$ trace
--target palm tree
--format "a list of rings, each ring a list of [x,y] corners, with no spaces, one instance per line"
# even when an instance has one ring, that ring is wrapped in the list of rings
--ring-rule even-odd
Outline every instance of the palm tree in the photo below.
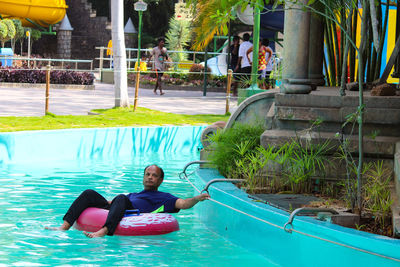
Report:
[[[230,0],[223,0],[225,1],[217,0],[192,0],[188,2],[191,4],[196,11],[195,13],[194,24],[195,40],[193,47],[196,50],[203,50],[213,38],[214,36],[222,33],[227,34],[228,30],[227,24],[232,17],[232,12],[242,1]]]

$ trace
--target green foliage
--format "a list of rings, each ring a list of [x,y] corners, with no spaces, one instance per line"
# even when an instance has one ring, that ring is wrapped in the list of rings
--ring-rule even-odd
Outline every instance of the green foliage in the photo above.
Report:
[[[314,177],[317,171],[325,169],[326,154],[330,149],[329,147],[330,141],[328,140],[321,144],[314,144],[307,140],[303,145],[298,141],[294,140],[290,143],[286,144],[281,148],[282,152],[281,157],[282,157],[281,162],[283,165],[283,174],[287,179],[291,187],[292,192],[296,193],[305,192],[310,192],[309,187],[311,178]]]
[[[176,51],[185,51],[185,47],[187,47],[191,39],[191,35],[190,22],[185,20],[178,20],[172,17],[169,23],[169,29],[166,35],[166,45],[169,50]],[[188,59],[188,54],[184,53],[170,53],[172,58],[173,62],[180,62]]]
[[[388,169],[383,166],[383,161],[378,161],[373,163],[370,169],[366,172],[365,177],[365,182],[363,187],[364,199],[364,209],[372,213],[374,217],[376,223],[383,228],[385,225],[385,219],[391,216],[391,205],[393,204],[393,200],[391,198],[390,188],[390,184],[392,179],[392,174]]]
[[[33,28],[29,31],[31,31],[31,39],[32,41],[36,41],[40,39],[41,37],[41,32],[38,30]]]
[[[13,21],[9,19],[5,19],[4,18],[3,23],[6,24],[8,30],[7,32],[7,36],[5,41],[11,40],[15,36],[16,32],[16,31]]]
[[[233,174],[237,173],[236,168],[236,161],[242,157],[250,155],[256,150],[260,143],[260,136],[264,130],[260,124],[248,125],[237,123],[232,127],[224,131],[219,131],[214,135],[209,138],[211,145],[205,149],[210,152],[209,158],[217,167],[221,174],[228,177]],[[239,150],[238,144],[243,147],[242,143],[246,145],[245,149]]]
[[[12,20],[15,26],[16,33],[15,34],[14,38],[17,40],[21,39],[19,38],[24,38],[25,36],[25,31],[23,26],[22,25],[21,21],[18,19],[14,19]]]
[[[8,30],[7,25],[2,21],[4,20],[0,20],[0,40],[2,40],[6,38],[7,36]]]
[[[15,37],[16,31],[13,21],[9,19],[3,19],[2,22],[2,26],[0,23],[0,41],[2,42],[2,46],[3,48],[5,43]]]
[[[219,131],[214,135],[209,138],[210,144],[206,149],[209,153],[209,158],[212,162],[223,175],[230,178],[239,178],[246,179],[246,185],[249,192],[252,193],[261,188],[270,192],[275,193],[279,191],[289,190],[294,193],[311,193],[312,180],[318,171],[324,172],[327,162],[326,155],[331,149],[329,140],[321,144],[314,144],[309,141],[300,142],[300,140],[294,139],[289,142],[282,145],[279,148],[271,145],[265,148],[259,145],[260,136],[264,129],[259,125],[247,125],[238,123],[233,127],[224,131]],[[334,192],[333,187],[330,191]]]

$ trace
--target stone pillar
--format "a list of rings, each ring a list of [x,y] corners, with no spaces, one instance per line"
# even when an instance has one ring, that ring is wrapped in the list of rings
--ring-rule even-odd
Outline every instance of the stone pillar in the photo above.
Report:
[[[72,33],[71,31],[59,30],[57,33],[57,57],[59,58],[70,59],[71,57],[71,39]]]
[[[310,28],[309,51],[309,59],[308,74],[311,81],[312,89],[315,90],[317,86],[321,86],[325,84],[325,81],[323,73],[323,68],[324,46],[324,22],[321,17],[313,14],[311,17]]]
[[[135,28],[131,19],[130,17],[124,27],[125,39],[125,44],[127,48],[134,48],[135,38],[134,34],[137,34],[137,32]]]
[[[287,4],[287,10],[285,10],[284,33],[284,48],[282,81],[281,92],[289,94],[308,94],[311,90],[310,81],[308,75],[309,50],[310,26],[310,13],[302,11],[302,7],[308,3],[308,0],[299,0],[299,4],[295,3]]]
[[[71,26],[67,15],[65,15],[64,19],[63,19],[59,28],[58,27],[57,36],[57,57],[67,59],[71,58],[71,45],[72,33],[73,29]]]

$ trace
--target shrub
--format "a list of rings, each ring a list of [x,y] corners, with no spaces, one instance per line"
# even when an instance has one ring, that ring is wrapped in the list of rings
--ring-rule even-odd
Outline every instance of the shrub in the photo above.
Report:
[[[224,131],[219,131],[214,135],[209,138],[211,142],[210,146],[206,148],[210,153],[208,158],[214,163],[221,174],[227,177],[236,172],[235,169],[236,165],[235,163],[241,156],[237,149],[237,145],[246,142],[248,143],[248,148],[247,153],[253,153],[260,144],[260,136],[264,130],[260,124],[250,125],[237,123],[231,128],[227,129]]]
[[[8,32],[8,28],[6,24],[1,20],[0,21],[0,40],[6,39]]]
[[[25,83],[46,83],[46,70],[32,70],[18,69],[4,68],[0,68],[0,82]],[[84,72],[64,71],[55,70],[51,71],[50,78],[50,84],[71,84],[88,85],[92,85],[94,81],[94,75],[88,72]]]
[[[188,78],[189,81],[195,80],[199,80],[203,79],[204,75],[204,66],[200,64],[193,64],[189,71]],[[209,68],[207,68],[207,72],[211,72],[211,69]]]
[[[4,47],[4,43],[8,41],[13,38],[15,37],[16,31],[13,21],[9,19],[6,19],[2,20],[3,23],[6,27],[7,28],[6,35],[1,34],[0,37],[1,37],[0,39],[2,43],[2,47]]]

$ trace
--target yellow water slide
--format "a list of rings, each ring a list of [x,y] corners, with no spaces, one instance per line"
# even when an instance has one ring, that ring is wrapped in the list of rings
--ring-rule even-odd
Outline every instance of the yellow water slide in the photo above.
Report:
[[[0,0],[0,13],[3,18],[19,18],[22,22],[23,26],[32,27],[35,23],[45,27],[60,22],[64,18],[66,11],[68,7],[65,2],[65,0]]]

